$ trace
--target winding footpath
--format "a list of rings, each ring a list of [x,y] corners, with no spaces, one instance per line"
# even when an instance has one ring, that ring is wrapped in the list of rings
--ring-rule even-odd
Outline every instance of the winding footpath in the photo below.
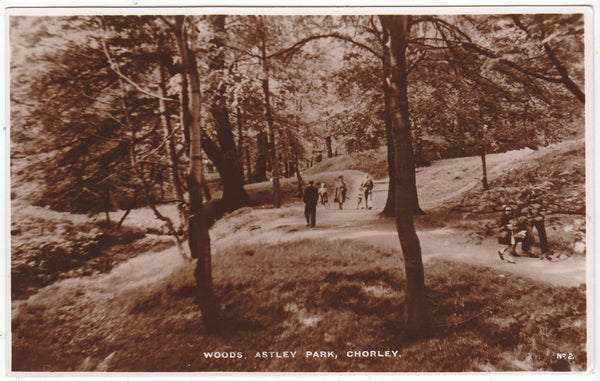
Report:
[[[230,244],[231,240],[238,242],[270,244],[315,238],[360,240],[387,249],[401,251],[394,219],[381,218],[379,214],[383,208],[387,194],[387,181],[377,181],[373,192],[374,208],[370,210],[356,209],[356,196],[351,193],[351,197],[342,210],[332,204],[326,207],[319,205],[317,211],[317,228],[306,228],[303,213],[303,206],[297,205],[282,208],[288,212],[286,217],[272,218],[272,209],[259,210],[252,212],[259,220],[258,229],[244,229],[215,242],[217,246]],[[447,228],[418,229],[424,263],[434,259],[440,259],[489,267],[498,270],[501,276],[506,272],[555,285],[571,287],[586,283],[586,257],[578,254],[560,257],[552,262],[536,258],[514,257],[515,264],[500,260],[497,251],[501,248],[493,238],[487,238],[477,243],[464,231]],[[355,189],[359,178],[353,178],[350,189]],[[425,199],[422,205],[432,206],[436,202],[429,202]],[[437,203],[446,200],[440,198]],[[592,268],[590,263],[587,267]]]

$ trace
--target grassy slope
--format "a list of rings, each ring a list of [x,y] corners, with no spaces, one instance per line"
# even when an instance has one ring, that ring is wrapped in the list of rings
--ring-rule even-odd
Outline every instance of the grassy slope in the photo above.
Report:
[[[217,334],[204,334],[201,328],[201,315],[194,301],[194,281],[190,265],[183,265],[174,249],[138,257],[117,267],[109,274],[69,279],[53,284],[27,300],[13,303],[13,370],[253,370],[340,371],[344,370],[381,371],[497,370],[585,369],[585,294],[583,289],[552,287],[479,267],[440,262],[429,265],[426,272],[436,325],[469,320],[464,324],[437,327],[431,336],[417,342],[402,343],[398,323],[402,307],[402,279],[400,255],[351,241],[309,241],[267,246],[228,241],[226,229],[221,226],[217,232],[214,260],[215,281],[225,321],[223,330]],[[553,178],[560,172],[544,172],[545,167],[559,169],[562,163],[577,167],[582,158],[581,148],[574,150],[559,148],[559,151],[522,152],[522,171],[495,175],[493,184],[510,190],[518,185],[523,171],[535,172],[538,183]],[[419,170],[419,178],[442,181],[459,189],[479,170],[471,164],[464,164],[465,168],[436,166],[452,161],[444,161]],[[292,360],[261,360],[253,358],[255,350],[336,350],[339,356],[337,360],[306,359],[302,357]],[[350,360],[343,357],[344,350],[399,349],[403,357],[399,359]],[[335,157],[337,173],[306,173],[303,178],[331,184],[336,175],[343,173],[353,183],[361,174],[349,170]],[[204,350],[243,351],[247,359],[206,361],[201,354]],[[253,224],[252,210],[226,216],[229,228]],[[156,224],[148,211],[134,211],[126,223],[134,227]],[[298,201],[294,179],[282,181],[284,203]],[[269,203],[268,182],[247,187],[257,200]],[[556,352],[574,353],[575,361],[556,361]],[[561,185],[581,186],[581,171]],[[544,161],[527,166],[531,156],[549,158],[552,165],[546,166]],[[378,160],[361,162],[371,174]],[[468,197],[476,198],[484,193],[470,188]],[[567,196],[581,201],[582,193],[574,191]],[[130,246],[132,256],[146,250]],[[459,197],[447,205],[453,205],[462,200],[463,192],[458,192]],[[44,223],[50,223],[57,216],[49,216]],[[24,211],[39,215],[40,209]],[[487,217],[483,214],[473,213],[478,219]],[[437,218],[434,210],[426,218]],[[69,220],[72,215],[60,214]]]
[[[415,342],[403,342],[401,338],[402,291],[403,277],[401,255],[357,242],[312,240],[274,245],[233,245],[214,254],[214,278],[221,305],[222,327],[218,333],[205,334],[201,326],[201,315],[194,299],[194,281],[191,266],[183,264],[172,251],[167,255],[135,258],[146,263],[146,273],[132,276],[133,264],[125,264],[106,277],[72,279],[49,287],[13,311],[13,370],[199,371],[204,370],[272,371],[457,371],[584,369],[586,361],[585,342],[585,290],[557,288],[479,267],[440,261],[426,267],[428,291],[432,307],[434,327],[428,337]],[[398,359],[350,359],[344,353],[355,350],[398,350],[402,357]],[[298,351],[296,359],[255,359],[256,351],[285,351]],[[244,359],[206,360],[202,354],[209,351],[243,352]],[[303,356],[306,350],[336,351],[338,359],[314,359]],[[556,352],[574,353],[575,361],[556,361]],[[150,269],[166,266],[168,271],[154,276]]]
[[[376,179],[382,179],[388,176],[386,147],[375,150],[350,154],[330,158],[326,158],[321,162],[315,165],[306,172],[308,174],[316,174],[326,172],[349,170],[354,170],[369,173]]]
[[[435,209],[428,210],[428,215],[420,220],[433,222],[442,220],[448,225],[472,232],[473,236],[492,236],[496,234],[498,215],[504,204],[517,205],[522,191],[534,191],[547,210],[546,227],[550,244],[553,250],[569,255],[575,252],[584,252],[586,228],[585,220],[586,200],[585,148],[583,139],[561,143],[534,151],[527,149],[511,153],[493,155],[489,158],[490,190],[485,192],[481,185],[467,186]],[[455,166],[450,172],[455,174],[454,187],[460,186],[461,181],[468,185],[466,179],[473,179],[472,168]],[[429,181],[431,174],[425,170],[420,173],[423,184]],[[474,169],[480,173],[480,163],[479,167]],[[434,164],[429,171],[436,169]]]

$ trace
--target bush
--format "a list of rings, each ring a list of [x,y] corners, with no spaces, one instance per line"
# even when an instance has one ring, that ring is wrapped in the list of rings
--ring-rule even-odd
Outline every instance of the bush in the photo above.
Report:
[[[98,225],[90,223],[78,223],[67,218],[57,220],[53,220],[38,216],[21,216],[17,214],[11,230],[12,240],[11,257],[11,285],[13,298],[25,297],[39,288],[47,285],[59,279],[63,273],[78,267],[87,262],[102,255],[102,250],[112,245],[127,243],[145,236],[142,230],[133,228],[124,228],[120,230],[109,228],[103,228]]]

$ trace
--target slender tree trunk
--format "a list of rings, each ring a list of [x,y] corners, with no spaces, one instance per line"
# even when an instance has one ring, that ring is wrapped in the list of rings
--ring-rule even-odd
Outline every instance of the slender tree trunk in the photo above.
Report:
[[[256,160],[254,174],[254,182],[260,182],[268,180],[266,174],[267,166],[267,154],[269,149],[268,140],[267,134],[263,131],[259,131],[257,135],[257,147]]]
[[[242,110],[238,105],[237,110],[237,115],[236,119],[238,130],[238,136],[237,151],[240,162],[240,166],[242,171],[242,179],[244,180],[243,172],[244,164],[244,138],[243,133]],[[248,177],[248,182],[250,181]]]
[[[269,79],[268,64],[266,54],[266,49],[264,35],[261,48],[262,56],[261,60],[263,72],[262,85],[264,96],[264,112],[268,130],[269,143],[268,142],[271,161],[273,192],[273,208],[281,208],[279,173],[279,164],[277,160],[277,156],[275,136],[275,128],[272,116],[270,101]]]
[[[247,182],[250,183],[251,183],[253,178],[251,162],[250,161],[250,155],[248,147],[245,147],[245,158],[246,170],[246,174]]]
[[[486,157],[485,147],[482,143],[480,152],[481,152],[482,172],[483,176],[482,177],[482,183],[483,187],[485,190],[489,190],[489,187],[487,174]]]
[[[326,136],[325,139],[327,153],[327,157],[330,158],[333,156],[332,147],[332,141],[331,136]]]
[[[300,199],[303,195],[303,180],[301,176],[299,163],[297,150],[294,146],[294,149],[295,169],[298,185],[298,196]]]
[[[130,208],[126,210],[123,215],[118,222],[117,226],[116,227],[118,231],[121,227],[126,218],[129,214],[131,212],[131,208]]]
[[[423,151],[423,142],[421,133],[421,129],[414,125],[413,122],[411,130],[414,134],[413,144],[413,148],[415,157],[415,166],[419,167],[429,165],[429,161],[425,157]]]
[[[107,226],[111,226],[112,223],[110,217],[111,202],[110,199],[110,186],[105,184],[104,189],[104,208]]]
[[[159,110],[161,114],[161,120],[163,127],[164,134],[166,142],[165,146],[167,153],[170,158],[170,162],[171,178],[176,195],[179,200],[177,204],[181,226],[185,225],[187,218],[184,203],[184,192],[182,183],[179,174],[179,159],[176,146],[177,140],[174,129],[170,122],[168,111],[164,99],[160,98],[159,101]],[[164,66],[161,64],[159,68],[160,76],[159,88],[163,97],[167,96],[166,76]],[[161,55],[162,40],[161,38],[158,52],[159,56]],[[160,58],[158,61],[161,62]]]
[[[204,326],[211,331],[216,328],[218,316],[218,305],[213,292],[210,237],[208,231],[208,222],[205,216],[202,198],[201,184],[203,159],[202,152],[202,133],[200,117],[201,98],[197,68],[192,64],[193,58],[185,40],[183,25],[184,16],[176,16],[176,36],[182,58],[184,70],[184,75],[188,77],[191,90],[191,96],[189,108],[191,118],[189,127],[190,145],[190,167],[189,174],[187,179],[190,199],[188,227],[189,231],[189,243],[191,256],[197,259],[195,274],[198,287],[198,299],[202,313]]]
[[[386,135],[387,155],[389,180],[387,198],[386,203],[382,212],[383,216],[388,217],[395,217],[396,184],[395,177],[396,173],[395,166],[395,149],[393,140],[392,113],[390,106],[391,89],[388,80],[390,76],[391,65],[388,45],[389,37],[388,33],[384,27],[383,34],[383,42],[382,46],[383,52],[383,83],[384,105],[384,122],[386,130]],[[413,167],[413,175],[414,179],[411,193],[413,197],[413,211],[414,215],[422,215],[426,213],[420,207],[418,201],[418,195],[416,185],[416,175]],[[412,136],[410,139],[410,146],[412,151]]]
[[[486,160],[486,134],[487,126],[485,122],[482,106],[481,108],[481,104],[479,107],[481,128],[480,131],[480,153],[482,165],[482,185],[485,190],[489,190],[489,186],[488,182]]]
[[[395,200],[396,220],[397,230],[404,258],[407,283],[406,296],[405,323],[406,335],[411,336],[417,336],[422,334],[429,325],[429,312],[425,293],[424,272],[420,244],[415,228],[413,219],[414,207],[414,161],[410,133],[409,112],[407,90],[407,79],[406,50],[408,45],[410,16],[387,16],[379,16],[382,26],[389,34],[388,48],[390,61],[390,73],[387,79],[390,86],[390,107],[395,157],[395,181],[396,185]]]

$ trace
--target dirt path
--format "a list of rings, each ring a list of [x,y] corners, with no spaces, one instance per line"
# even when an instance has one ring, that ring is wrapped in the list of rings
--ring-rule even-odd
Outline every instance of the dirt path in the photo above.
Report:
[[[303,206],[297,205],[284,208],[286,216],[273,218],[273,210],[256,211],[259,229],[238,232],[233,236],[214,242],[217,246],[230,244],[232,238],[240,242],[269,244],[315,238],[340,239],[357,239],[385,248],[400,250],[399,242],[393,219],[383,219],[378,216],[385,203],[387,192],[387,181],[376,181],[374,192],[374,210],[356,210],[356,195],[351,194],[343,210],[339,210],[335,204],[327,207],[319,206],[317,212],[317,228],[307,228],[303,216]],[[508,272],[540,281],[563,286],[578,286],[586,281],[586,260],[584,255],[575,255],[564,257],[552,262],[535,258],[514,257],[514,264],[500,260],[497,251],[501,248],[493,238],[487,238],[479,243],[474,243],[463,231],[446,228],[440,229],[422,229],[418,231],[424,262],[436,258],[485,266],[504,272]],[[440,198],[429,201],[425,195],[425,204],[431,205],[447,198]]]

